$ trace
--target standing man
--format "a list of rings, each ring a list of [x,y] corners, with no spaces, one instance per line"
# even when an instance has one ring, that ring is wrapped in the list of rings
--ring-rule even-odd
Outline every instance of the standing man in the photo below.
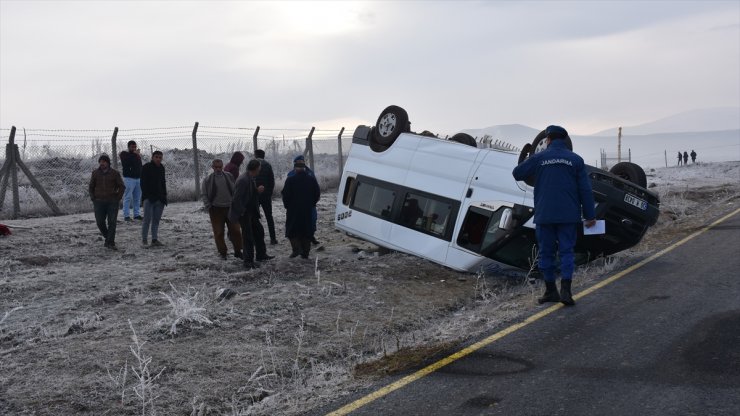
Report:
[[[159,224],[164,208],[167,204],[167,194],[165,174],[165,168],[162,163],[163,155],[161,151],[153,151],[151,161],[142,167],[141,178],[142,197],[144,201],[144,216],[142,224],[142,244],[146,246],[150,226],[151,224],[152,247],[162,245],[158,238],[158,232]]]
[[[317,210],[315,204],[312,208],[311,216],[312,226],[312,231],[310,237],[310,242],[315,245],[321,244],[315,237],[315,233],[317,230]],[[303,155],[299,155],[294,158],[294,167],[296,162],[302,161],[304,166],[305,171],[307,174],[315,179],[315,175],[313,171],[309,167],[305,165],[305,160]],[[296,170],[294,169],[288,173],[287,177],[290,177],[296,174]]]
[[[687,165],[688,160],[688,156],[689,157],[687,152],[685,150],[683,153],[683,162],[684,166]]]
[[[142,218],[140,214],[141,198],[140,176],[141,176],[142,163],[139,150],[135,141],[132,140],[127,143],[128,150],[120,152],[120,157],[125,187],[125,192],[123,198],[123,209],[124,221],[128,222],[133,221],[129,215],[130,205],[133,205],[133,209],[134,219],[141,220]]]
[[[692,148],[692,152],[690,154],[692,162],[692,164],[694,164],[697,156],[697,154]]]
[[[267,255],[264,239],[264,229],[259,220],[259,193],[264,191],[264,186],[257,187],[254,178],[259,174],[260,162],[252,159],[247,166],[247,173],[239,177],[235,184],[235,189],[229,215],[229,222],[240,222],[243,244],[243,258],[244,268],[253,269],[260,267],[259,261],[266,261],[275,257]]]
[[[311,248],[311,241],[314,230],[312,215],[312,208],[314,209],[320,197],[320,189],[315,177],[308,173],[304,160],[300,159],[295,161],[293,175],[287,176],[282,192],[283,203],[286,210],[286,237],[290,240],[292,251],[290,259],[300,255],[303,259],[307,259]]]
[[[115,239],[118,206],[126,188],[119,172],[110,167],[110,159],[108,155],[103,154],[98,158],[99,167],[92,172],[91,179],[89,183],[88,191],[94,207],[94,213],[97,225],[101,233],[105,240],[104,247],[113,250],[117,250]]]
[[[541,304],[547,302],[561,302],[566,305],[575,305],[571,292],[571,282],[575,267],[573,250],[577,236],[578,227],[582,225],[582,212],[586,228],[595,225],[594,201],[591,186],[582,158],[568,149],[565,140],[569,135],[563,127],[551,125],[546,130],[546,149],[530,157],[514,168],[513,175],[516,180],[522,181],[531,176],[535,175],[534,200],[535,210],[534,219],[539,250],[539,268],[544,276],[547,291],[537,301]],[[556,263],[555,265],[556,252],[560,255],[561,291],[558,295],[555,279]]]
[[[268,228],[270,239],[270,244],[274,245],[278,243],[276,236],[273,216],[272,213],[272,198],[275,182],[273,170],[270,164],[264,160],[265,154],[264,150],[258,149],[254,153],[256,158],[260,163],[260,169],[259,173],[255,178],[255,180],[257,187],[264,186],[264,191],[259,194],[259,205],[261,206],[265,216]]]
[[[233,177],[236,182],[240,174],[240,167],[243,162],[245,157],[242,153],[237,151],[238,152],[234,152],[230,160],[224,168],[224,171],[230,173]]]
[[[234,193],[234,180],[231,174],[223,171],[223,163],[221,159],[215,159],[212,163],[213,172],[203,180],[201,188],[201,197],[209,214],[216,246],[221,258],[227,259],[227,247],[224,239],[225,229],[225,225],[229,229],[229,237],[234,249],[234,256],[238,258],[242,258],[242,238],[238,222],[228,222],[228,215]]]
[[[679,167],[682,163],[682,159],[683,157],[681,151],[678,151],[678,165]]]

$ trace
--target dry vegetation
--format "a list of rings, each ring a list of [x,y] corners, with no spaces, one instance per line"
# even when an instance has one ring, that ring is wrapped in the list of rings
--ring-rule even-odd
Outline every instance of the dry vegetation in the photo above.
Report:
[[[319,208],[321,247],[306,261],[286,258],[290,248],[285,240],[268,250],[279,257],[255,271],[245,272],[236,259],[220,260],[211,241],[209,221],[196,202],[168,205],[159,232],[165,247],[147,249],[138,245],[138,226],[119,223],[118,252],[104,250],[91,213],[10,222],[30,229],[16,229],[12,236],[0,239],[0,414],[108,414],[208,414],[251,415],[298,414],[332,401],[383,376],[412,368],[470,339],[489,332],[540,308],[535,301],[542,288],[527,283],[526,273],[464,275],[399,252],[381,255],[376,247],[334,231],[332,222],[334,195],[325,192]],[[648,178],[663,200],[661,218],[638,247],[613,257],[599,260],[577,271],[575,290],[666,246],[740,205],[740,162],[662,169]],[[277,225],[284,222],[284,211],[275,200]]]

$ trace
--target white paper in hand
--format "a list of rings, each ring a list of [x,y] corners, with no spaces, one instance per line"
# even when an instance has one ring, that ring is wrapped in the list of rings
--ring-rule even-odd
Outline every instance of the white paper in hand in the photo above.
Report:
[[[591,227],[587,228],[584,223],[583,230],[584,235],[594,235],[605,234],[605,221],[603,220],[597,220],[595,224]]]

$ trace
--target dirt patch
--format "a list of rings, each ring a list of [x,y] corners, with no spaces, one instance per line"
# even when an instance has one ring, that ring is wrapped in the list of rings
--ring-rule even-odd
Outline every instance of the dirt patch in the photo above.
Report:
[[[0,241],[0,414],[56,415],[61,414],[119,415],[156,411],[161,414],[299,414],[371,383],[376,378],[417,368],[445,351],[538,310],[535,299],[542,292],[539,284],[527,285],[524,271],[479,275],[455,272],[412,256],[379,250],[376,246],[344,235],[333,228],[334,194],[324,194],[319,207],[319,241],[309,260],[289,259],[290,247],[284,237],[267,251],[277,257],[257,270],[244,271],[236,258],[220,259],[212,242],[209,220],[197,203],[170,204],[159,232],[165,247],[142,248],[139,223],[118,223],[117,252],[105,250],[90,213],[10,222],[24,227]],[[676,241],[740,205],[740,184],[726,180],[740,170],[740,162],[693,167],[691,171],[672,168],[660,170],[651,179],[662,200],[660,219],[637,247],[606,259],[600,259],[577,270],[575,290]],[[274,202],[276,222],[280,234],[285,214],[278,200]],[[146,393],[143,401],[136,392]]]

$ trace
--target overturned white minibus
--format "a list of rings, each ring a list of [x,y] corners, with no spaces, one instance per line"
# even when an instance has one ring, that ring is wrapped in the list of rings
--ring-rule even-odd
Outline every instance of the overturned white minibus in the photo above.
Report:
[[[353,135],[353,141],[338,190],[335,223],[338,229],[381,246],[422,257],[457,270],[475,272],[493,262],[529,270],[536,262],[536,241],[533,221],[533,189],[527,183],[514,181],[511,172],[520,160],[537,151],[544,135],[538,135],[530,146],[526,146],[521,154],[487,148],[478,148],[470,136],[459,134],[448,140],[411,133],[406,112],[401,107],[391,106],[383,111],[374,127],[358,126]],[[637,244],[649,226],[654,224],[658,215],[658,198],[644,188],[645,174],[638,166],[627,162],[616,166],[612,173],[588,166],[594,192],[597,218],[606,220],[606,234],[593,236],[579,235],[575,249],[577,263],[582,264],[602,255],[612,254]]]

